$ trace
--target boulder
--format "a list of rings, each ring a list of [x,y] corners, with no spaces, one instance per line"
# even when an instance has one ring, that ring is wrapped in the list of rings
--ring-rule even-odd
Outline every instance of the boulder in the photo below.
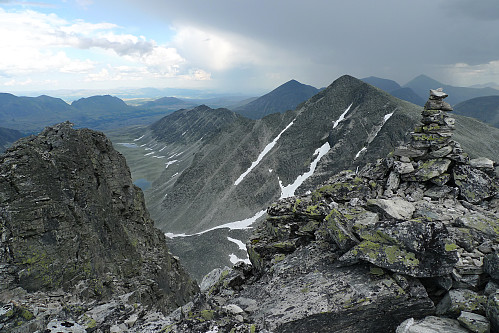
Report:
[[[477,168],[487,170],[494,170],[494,161],[484,157],[480,157],[478,158],[472,159],[469,161],[469,165],[474,168]]]
[[[393,219],[398,220],[403,220],[410,219],[415,209],[413,204],[401,198],[393,198],[391,199],[372,199],[368,200],[367,204],[367,208],[375,212],[381,213],[384,217]]]
[[[496,293],[489,295],[487,303],[486,312],[487,317],[490,321],[491,327],[491,332],[499,332],[499,293],[497,290]]]
[[[461,325],[469,330],[474,333],[490,333],[490,323],[488,319],[484,316],[469,312],[462,311],[460,316],[456,319],[461,323]]]
[[[484,269],[491,277],[493,279],[498,282],[499,282],[499,254],[497,253],[491,253],[486,256],[484,260]]]
[[[447,318],[442,318],[433,316],[429,316],[421,320],[415,320],[412,318],[407,319],[396,328],[396,333],[469,333],[469,331],[461,326],[458,321],[453,319]]]
[[[462,311],[471,312],[481,314],[485,314],[485,305],[487,301],[486,297],[480,295],[473,291],[466,289],[451,289],[444,297],[436,307],[436,314],[448,316],[456,318],[460,315]]]
[[[439,176],[445,173],[448,169],[451,163],[451,160],[444,158],[439,158],[437,159],[432,159],[421,162],[415,172],[411,174],[405,175],[402,178],[406,180],[415,181],[419,181],[423,182]]]
[[[487,198],[492,197],[495,193],[494,183],[488,175],[479,170],[466,165],[459,165],[453,168],[453,172],[454,182],[460,190],[460,196],[467,201],[471,203],[478,203]]]
[[[397,273],[401,273],[416,277],[430,277],[441,276],[451,273],[455,264],[458,260],[456,252],[456,245],[448,242],[448,233],[446,228],[442,223],[424,222],[417,220],[409,220],[411,221],[379,223],[371,230],[367,229],[360,233],[362,241],[339,259],[348,263],[358,259],[369,262],[379,267],[385,268]]]

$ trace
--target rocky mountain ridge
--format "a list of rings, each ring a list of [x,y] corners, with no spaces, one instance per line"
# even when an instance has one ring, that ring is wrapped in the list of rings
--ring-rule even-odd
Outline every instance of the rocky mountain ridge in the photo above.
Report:
[[[161,161],[162,176],[150,179],[152,187],[145,192],[148,207],[159,228],[175,237],[169,241],[172,251],[181,257],[194,276],[201,277],[213,268],[231,264],[230,254],[245,259],[245,254],[228,237],[245,242],[248,232],[221,230],[198,235],[194,234],[261,215],[266,207],[286,193],[304,194],[343,169],[362,167],[367,162],[373,162],[396,147],[419,122],[420,107],[400,100],[348,75],[338,79],[330,86],[295,110],[280,114],[273,114],[258,120],[236,118],[219,129],[217,135],[200,137],[196,132],[168,130],[165,135],[176,133],[197,139],[188,144],[165,143],[149,129],[137,129],[129,143],[135,148],[119,147],[127,157],[132,168],[141,174],[145,164]],[[456,138],[467,151],[493,159],[499,157],[499,131],[470,118],[456,117]],[[211,117],[218,118],[215,110],[204,111],[202,118],[208,125]],[[213,238],[220,252],[214,255]],[[162,121],[169,123],[170,115]],[[182,120],[178,116],[173,122]],[[189,113],[195,118],[197,113]],[[188,124],[180,125],[187,129]],[[185,238],[185,234],[194,236]]]
[[[114,150],[110,141],[101,133],[86,129],[74,130],[69,122],[44,129],[38,136],[32,136],[19,140],[0,157],[0,288],[0,330],[10,332],[31,332],[46,329],[53,320],[68,321],[68,325],[86,329],[107,331],[99,306],[104,307],[106,312],[124,320],[148,307],[167,312],[185,303],[198,289],[178,261],[167,249],[164,234],[154,227],[145,206],[142,192],[133,184],[124,157]]]
[[[308,194],[279,200],[267,209],[268,217],[255,231],[246,245],[252,265],[238,264],[232,269],[218,269],[207,275],[201,284],[202,294],[191,303],[159,321],[170,332],[388,332],[406,333],[427,332],[495,332],[499,330],[499,179],[494,171],[495,163],[487,158],[470,159],[458,143],[451,138],[454,128],[453,118],[449,116],[450,106],[443,101],[445,94],[438,90],[433,92],[422,113],[422,122],[411,134],[411,143],[399,146],[386,157],[357,170],[342,171]]]

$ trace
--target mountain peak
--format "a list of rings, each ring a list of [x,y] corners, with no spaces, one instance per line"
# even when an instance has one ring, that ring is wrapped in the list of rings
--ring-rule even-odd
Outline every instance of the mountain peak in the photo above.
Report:
[[[303,84],[294,79],[292,79],[261,97],[243,106],[234,109],[234,111],[246,117],[253,119],[262,118],[267,115],[278,112],[281,113],[286,111],[295,109],[299,104],[307,100],[319,92],[318,88]]]

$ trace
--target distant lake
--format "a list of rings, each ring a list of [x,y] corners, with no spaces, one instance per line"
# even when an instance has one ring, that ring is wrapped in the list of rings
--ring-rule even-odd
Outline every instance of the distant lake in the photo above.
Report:
[[[143,178],[139,179],[137,179],[134,183],[135,185],[139,187],[144,191],[151,187],[151,182]]]

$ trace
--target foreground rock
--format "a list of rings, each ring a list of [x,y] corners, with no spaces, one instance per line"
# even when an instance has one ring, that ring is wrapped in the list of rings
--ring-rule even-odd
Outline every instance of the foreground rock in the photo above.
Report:
[[[252,266],[240,264],[233,269],[213,272],[204,284],[204,293],[175,316],[166,318],[172,331],[185,332],[250,332],[461,332],[498,331],[497,254],[499,250],[499,205],[498,182],[490,162],[483,160],[471,162],[458,143],[452,140],[453,120],[448,114],[452,107],[443,101],[447,94],[437,90],[432,92],[423,112],[422,125],[416,129],[409,144],[398,147],[391,155],[357,171],[343,171],[307,195],[284,199],[267,208],[268,218],[253,234],[247,245]],[[226,306],[236,304],[243,312],[231,313]]]
[[[142,192],[132,184],[129,170],[123,157],[114,150],[103,134],[85,129],[73,131],[71,123],[64,123],[46,129],[38,135],[20,140],[0,158],[0,308],[0,330],[26,332],[60,327],[65,321],[67,328],[103,329],[116,323],[123,324],[134,314],[151,305],[159,311],[167,312],[185,304],[198,289],[196,283],[190,279],[176,259],[167,251],[164,234],[155,228],[145,208]]]

